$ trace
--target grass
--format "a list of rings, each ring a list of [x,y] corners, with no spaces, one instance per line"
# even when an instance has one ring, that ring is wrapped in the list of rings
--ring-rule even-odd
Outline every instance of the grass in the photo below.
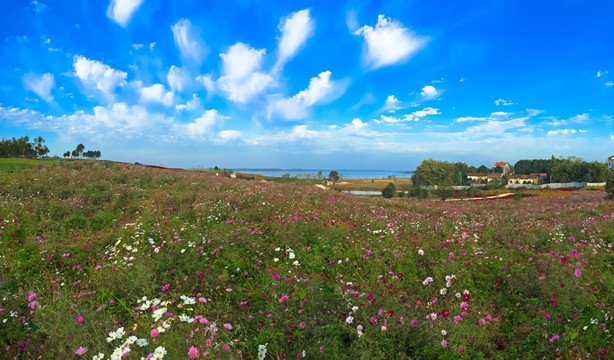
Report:
[[[30,159],[10,158],[0,158],[0,173],[14,173],[19,172],[26,169],[35,167],[39,165],[48,163],[54,160],[48,159],[40,159],[34,160]]]
[[[614,252],[614,220],[611,203],[602,191],[573,191],[564,196],[544,198],[527,197],[519,201],[445,202],[361,197],[294,184],[229,179],[199,171],[172,170],[99,161],[52,161],[1,177],[0,190],[0,356],[4,359],[90,359],[100,353],[109,358],[157,358],[166,351],[165,359],[206,358],[292,359],[301,357],[323,359],[537,359],[611,358],[614,353],[611,330],[614,311]]]

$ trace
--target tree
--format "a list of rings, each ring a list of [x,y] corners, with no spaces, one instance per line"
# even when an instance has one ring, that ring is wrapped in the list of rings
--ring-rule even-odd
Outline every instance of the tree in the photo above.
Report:
[[[610,173],[607,178],[605,189],[607,194],[607,198],[610,199],[614,199],[614,171],[611,171],[610,169]]]
[[[79,156],[79,152],[75,149],[76,150],[73,150],[71,154],[73,158],[77,158]]]
[[[323,180],[323,171],[321,170],[319,170],[317,174],[317,179],[321,180],[322,178]]]
[[[484,165],[481,165],[477,170],[477,172],[482,173],[487,173],[489,172],[489,168]]]
[[[76,148],[77,153],[77,157],[78,156],[80,157],[83,152],[85,148],[85,147],[82,143],[78,144]]]
[[[45,141],[45,139],[40,136],[39,136],[33,140],[35,145],[34,149],[36,153],[36,155],[41,157],[46,155],[50,151],[46,145],[44,145]]]
[[[453,164],[432,159],[422,160],[420,165],[416,169],[412,178],[412,181],[415,186],[428,185],[444,186],[451,185],[455,182],[456,175]]]
[[[340,177],[338,172],[333,170],[334,171],[330,171],[328,178],[333,180],[334,183],[338,182],[340,178]]]
[[[385,198],[392,198],[396,192],[396,185],[395,187],[394,183],[388,183],[388,184],[382,191],[382,196]]]
[[[67,158],[68,156],[69,158],[71,154],[70,151],[68,151],[64,153],[63,156],[63,157]]]
[[[494,173],[503,173],[503,169],[504,170],[501,166],[496,166],[494,169]]]

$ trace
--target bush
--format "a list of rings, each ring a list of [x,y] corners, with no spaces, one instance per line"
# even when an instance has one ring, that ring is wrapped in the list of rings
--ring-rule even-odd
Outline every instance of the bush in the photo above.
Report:
[[[614,172],[611,172],[607,179],[605,189],[607,194],[607,198],[609,199],[613,199],[614,197]]]
[[[396,187],[393,183],[389,183],[382,191],[382,196],[385,198],[392,198],[394,195],[396,191]]]

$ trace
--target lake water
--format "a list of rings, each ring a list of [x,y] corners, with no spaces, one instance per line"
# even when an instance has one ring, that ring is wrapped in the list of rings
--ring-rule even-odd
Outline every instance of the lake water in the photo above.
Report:
[[[410,177],[413,175],[413,171],[390,170],[335,170],[344,178],[386,178],[393,175],[397,177]],[[312,176],[316,176],[319,170],[307,169],[258,169],[238,168],[236,169],[231,169],[235,172],[239,172],[253,174],[257,174],[265,176],[280,177],[285,174],[290,174],[291,177],[297,176],[297,174],[308,174]],[[331,170],[321,170],[324,177],[328,176]]]

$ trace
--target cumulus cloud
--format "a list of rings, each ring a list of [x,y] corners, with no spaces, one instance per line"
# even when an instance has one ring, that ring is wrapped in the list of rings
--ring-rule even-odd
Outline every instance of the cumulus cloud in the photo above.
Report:
[[[159,103],[167,107],[172,106],[174,99],[174,94],[171,90],[167,92],[162,84],[155,84],[148,87],[140,87],[140,102],[149,103]]]
[[[330,133],[323,131],[317,131],[309,129],[307,125],[298,125],[293,127],[291,132],[282,131],[274,134],[262,136],[246,141],[254,145],[269,145],[275,143],[290,143],[302,140],[308,140],[312,141],[321,139],[328,136]]]
[[[608,81],[603,84],[608,87],[610,87],[614,85],[614,82]]]
[[[54,75],[50,73],[46,73],[42,75],[38,75],[30,73],[24,76],[22,80],[26,88],[32,91],[38,95],[42,100],[49,102],[53,101],[53,96],[51,95],[51,91],[54,86]]]
[[[176,110],[182,111],[185,110],[190,111],[194,111],[200,108],[201,106],[200,98],[195,94],[192,94],[192,99],[186,102],[186,104],[180,104],[176,105]]]
[[[586,113],[582,113],[584,114],[580,114],[576,115],[569,119],[570,122],[580,123],[584,123],[588,121],[589,121],[589,115]]]
[[[394,113],[397,110],[401,109],[401,107],[397,105],[401,102],[393,95],[389,95],[386,99],[384,106],[380,109],[380,111],[385,112],[390,112]]]
[[[307,116],[311,107],[315,105],[328,103],[336,99],[344,93],[345,87],[344,83],[331,80],[331,71],[326,71],[321,73],[316,77],[311,78],[308,88],[289,98],[284,98],[275,100],[269,103],[267,107],[267,119],[275,115],[287,120],[294,120],[301,119]]]
[[[207,56],[208,49],[205,43],[202,39],[199,34],[188,19],[181,19],[171,27],[173,34],[175,44],[179,50],[182,59],[187,62],[198,66]],[[150,50],[154,49],[152,45],[150,45]]]
[[[467,116],[463,117],[460,117],[455,120],[458,123],[466,122],[481,121],[486,121],[490,118],[486,117],[480,117]]]
[[[514,105],[514,103],[513,102],[509,100],[505,100],[501,98],[498,99],[494,101],[494,103],[497,106],[503,105],[504,106]]]
[[[434,86],[430,85],[428,85],[423,87],[421,92],[420,95],[425,99],[423,100],[428,100],[436,98],[439,94],[437,90]]]
[[[309,38],[313,35],[315,28],[315,22],[311,17],[309,8],[303,10],[291,13],[289,16],[282,18],[278,27],[281,33],[281,37],[279,41],[279,55],[276,67],[280,67],[291,58],[295,56],[298,51],[303,47],[307,40]]]
[[[103,93],[108,97],[112,97],[115,90],[118,86],[122,86],[126,83],[125,80],[127,76],[126,72],[116,70],[98,61],[88,59],[79,55],[73,56],[73,65],[76,75],[85,86],[91,88],[95,88]]]
[[[606,70],[599,70],[596,75],[597,78],[607,75],[610,72]]]
[[[225,142],[239,139],[243,136],[241,131],[233,130],[224,130],[219,132],[217,136],[220,142]]]
[[[224,75],[217,80],[217,87],[224,92],[231,101],[245,103],[264,91],[274,82],[270,75],[259,72],[261,65],[262,59],[265,53],[265,49],[256,50],[243,43],[239,42],[229,48],[228,52],[220,54],[223,64],[223,71]]]
[[[500,111],[498,112],[492,112],[489,116],[483,117],[476,117],[470,116],[460,117],[455,120],[456,123],[468,122],[481,121],[487,121],[491,120],[496,121],[501,120],[501,117],[506,117],[511,114],[504,112]],[[530,111],[529,113],[529,117],[533,116]]]
[[[416,34],[411,30],[403,26],[400,22],[387,18],[383,15],[379,15],[375,29],[371,26],[366,25],[354,32],[357,35],[363,36],[365,42],[364,47],[363,61],[369,68],[374,69],[399,63],[408,59],[423,48],[429,40],[425,37]]]
[[[220,115],[216,110],[206,110],[203,115],[196,119],[192,122],[184,126],[185,133],[190,137],[194,139],[200,140],[204,140],[212,137],[214,127],[220,125],[224,120],[230,118],[225,116]]]
[[[143,2],[143,0],[111,0],[111,1],[107,10],[107,17],[114,21],[121,26],[125,28],[134,14],[136,12]]]
[[[180,68],[174,65],[172,65],[167,75],[167,81],[172,91],[181,92],[190,85],[191,79],[183,68]]]

